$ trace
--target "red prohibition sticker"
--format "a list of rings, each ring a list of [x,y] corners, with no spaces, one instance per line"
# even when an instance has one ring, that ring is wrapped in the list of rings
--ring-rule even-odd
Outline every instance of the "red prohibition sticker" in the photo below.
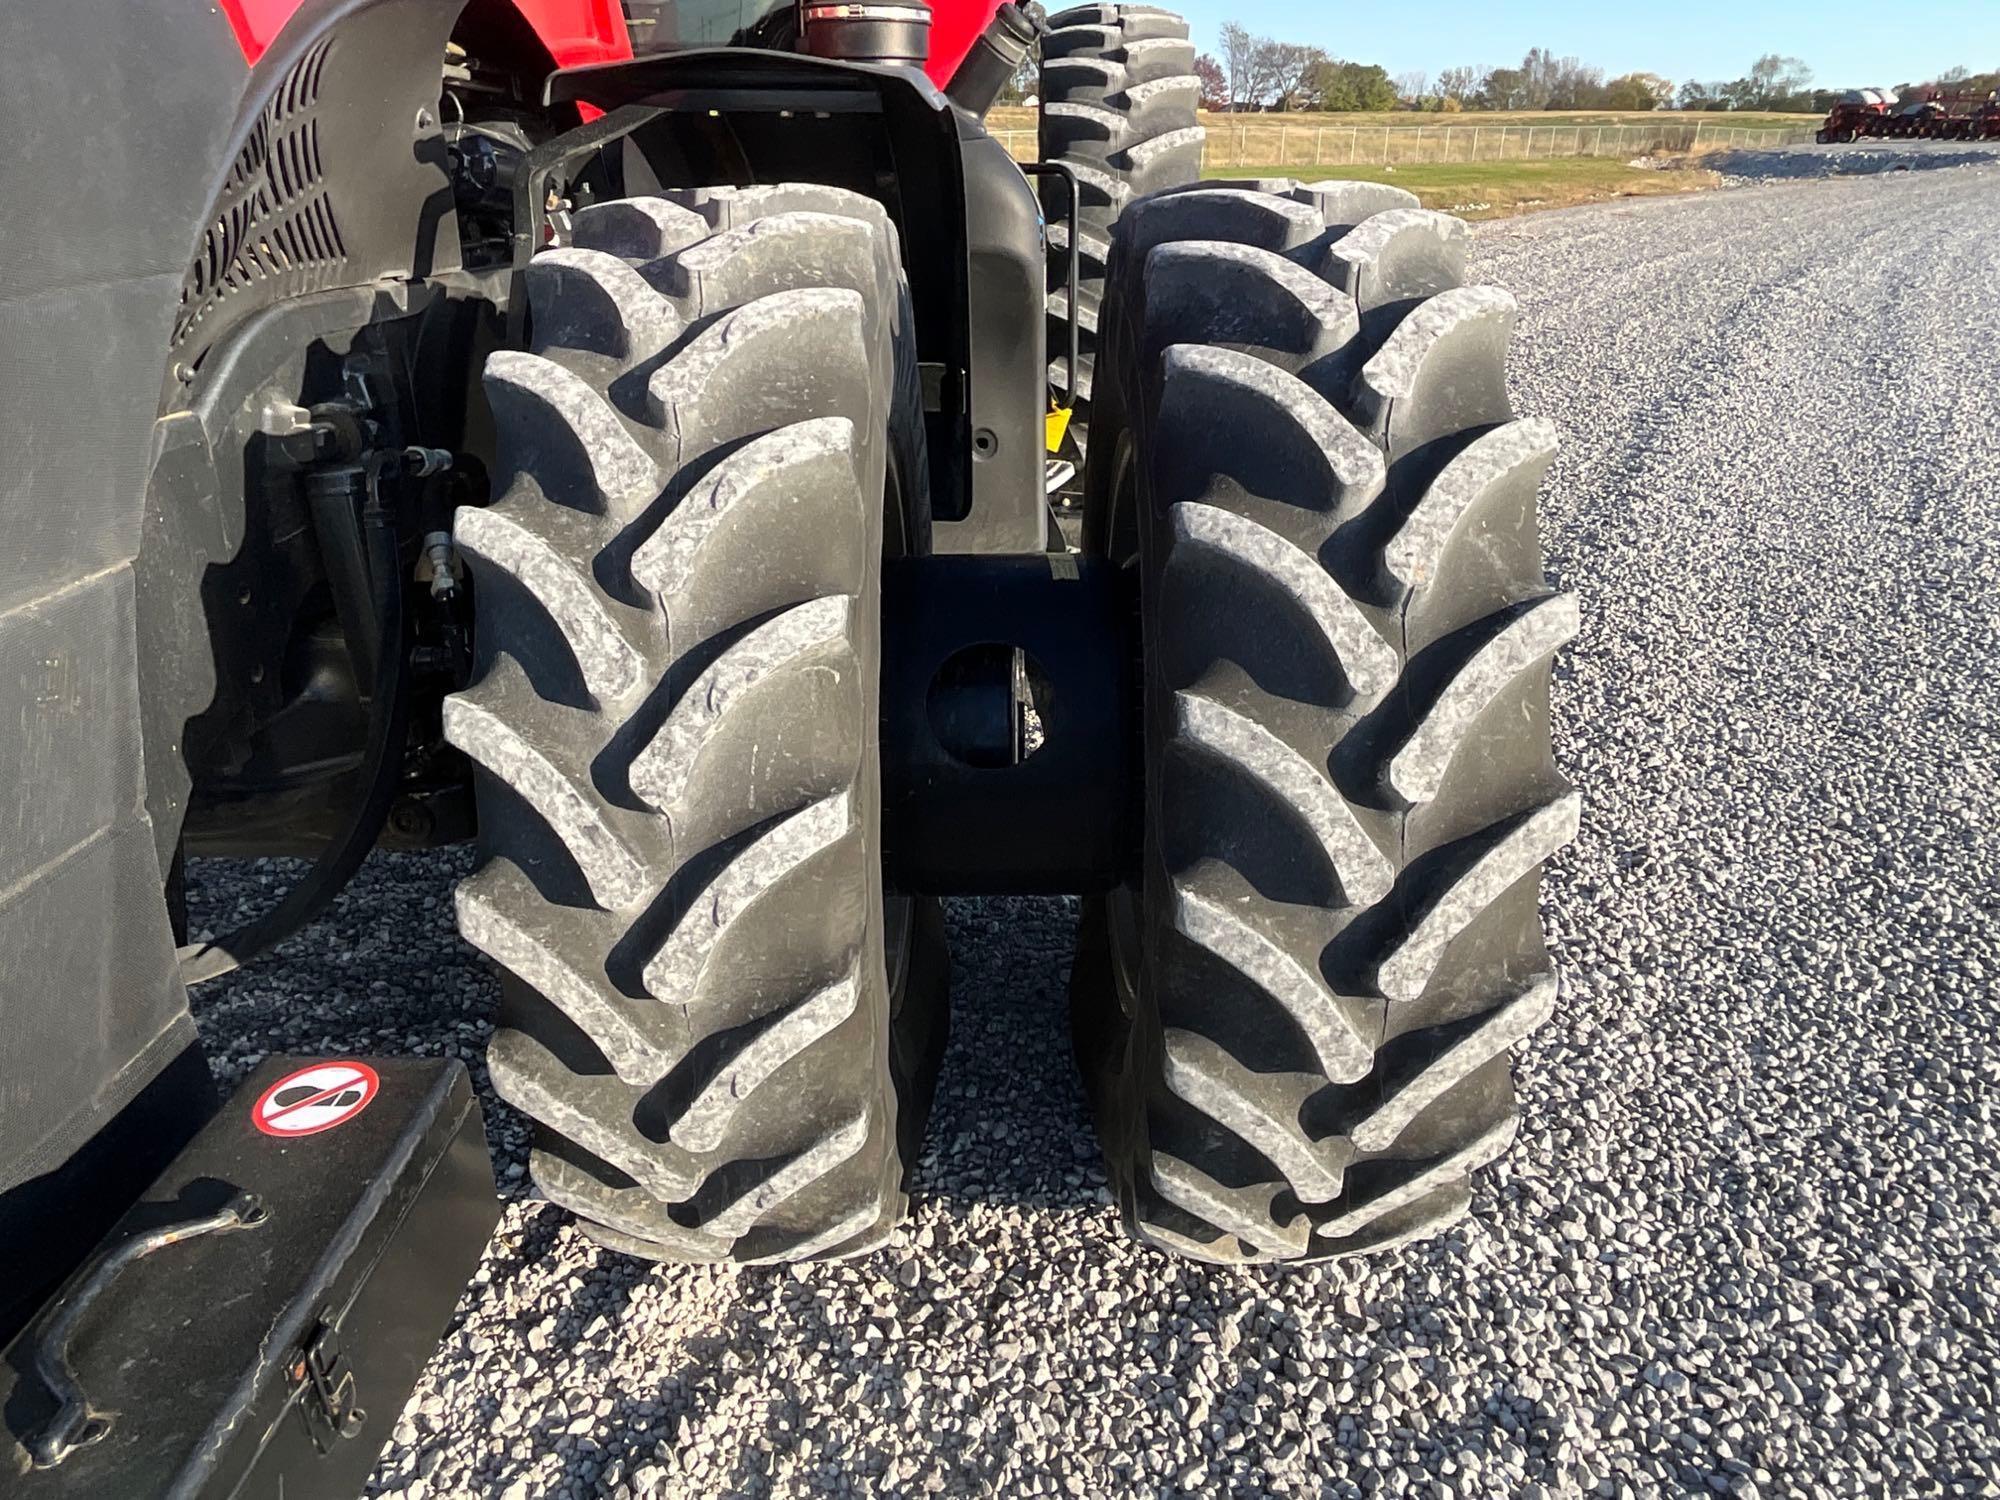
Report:
[[[374,1098],[380,1087],[378,1075],[368,1064],[352,1061],[321,1062],[296,1071],[268,1086],[252,1108],[252,1123],[265,1135],[281,1138],[305,1137],[335,1128],[357,1116]]]

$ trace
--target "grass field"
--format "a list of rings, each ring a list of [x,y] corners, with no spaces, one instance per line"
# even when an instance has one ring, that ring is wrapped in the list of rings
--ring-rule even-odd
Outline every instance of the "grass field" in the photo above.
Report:
[[[1425,207],[1450,212],[1467,219],[1484,219],[1624,197],[1653,196],[1698,191],[1716,186],[1717,174],[1702,170],[1657,170],[1631,167],[1620,161],[1590,158],[1552,160],[1413,165],[1400,167],[1344,166],[1327,175],[1391,183],[1413,192]],[[1213,168],[1204,175],[1225,178],[1298,175],[1297,167],[1232,167]]]
[[[1606,111],[1558,112],[1536,111],[1443,114],[1397,111],[1393,112],[1217,115],[1203,112],[1201,122],[1212,128],[1242,125],[1268,128],[1293,127],[1379,128],[1384,126],[1435,129],[1556,126],[1566,128],[1706,124],[1741,129],[1811,128],[1822,120],[1818,115],[1753,112],[1624,112]],[[987,122],[992,130],[1034,130],[1037,111],[1026,106],[997,106]]]
[[[1209,177],[1347,177],[1396,183],[1416,193],[1424,205],[1475,219],[1622,197],[1667,195],[1714,187],[1716,174],[1696,169],[1654,170],[1630,166],[1633,157],[1698,154],[1711,145],[1775,145],[1799,138],[1818,123],[1818,116],[1774,113],[1558,111],[1474,112],[1446,115],[1405,112],[1209,115],[1199,117],[1209,133],[1203,173]],[[1000,106],[987,123],[1019,160],[1034,157],[1037,109]]]
[[[1654,193],[1684,190],[1686,182],[1634,174],[1626,164],[1641,156],[1696,154],[1710,147],[1775,147],[1810,139],[1815,117],[1767,113],[1553,112],[1438,114],[1203,114],[1207,137],[1202,166],[1209,175],[1350,176],[1364,166],[1379,170],[1448,169],[1586,160],[1605,164],[1520,173],[1438,172],[1440,191],[1488,186],[1525,204],[1543,189],[1560,201],[1582,201],[1574,194]],[[1017,160],[1033,160],[1037,149],[1034,109],[997,110],[989,126]]]

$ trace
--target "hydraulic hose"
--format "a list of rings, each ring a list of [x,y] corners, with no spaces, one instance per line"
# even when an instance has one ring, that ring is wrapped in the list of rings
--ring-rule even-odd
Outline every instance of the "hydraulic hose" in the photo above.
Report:
[[[361,495],[360,518],[367,562],[365,581],[334,571],[335,605],[349,642],[358,652],[361,643],[373,639],[376,647],[373,664],[358,664],[357,676],[372,688],[358,795],[342,829],[277,906],[231,933],[179,949],[183,981],[190,986],[225,975],[256,958],[319,916],[354,875],[378,839],[396,795],[407,734],[408,708],[405,692],[405,612],[397,529],[381,493],[379,464],[374,461],[313,475],[312,511],[324,546],[335,551],[342,516],[351,531],[355,495]]]

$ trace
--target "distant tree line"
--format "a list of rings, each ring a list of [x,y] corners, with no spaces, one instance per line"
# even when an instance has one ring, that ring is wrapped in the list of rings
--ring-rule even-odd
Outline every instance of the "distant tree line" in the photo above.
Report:
[[[1898,94],[1934,88],[1940,92],[1986,96],[2000,92],[2000,69],[1976,73],[1964,67],[1954,67],[1941,74],[1927,84],[1904,84],[1897,87]]]
[[[1338,59],[1319,48],[1256,36],[1236,22],[1222,27],[1218,55],[1202,54],[1196,65],[1203,82],[1204,106],[1215,111],[1382,111],[1409,109],[1451,113],[1468,110],[1573,109],[1650,110],[1671,105],[1676,85],[1659,75],[1639,71],[1607,80],[1603,70],[1541,48],[1532,49],[1517,68],[1445,67],[1434,77],[1417,71],[1392,77],[1381,66]]]
[[[1812,72],[1796,58],[1769,55],[1759,58],[1747,77],[1724,83],[1689,80],[1676,93],[1676,106],[1689,110],[1759,110],[1822,113],[1829,110],[1845,89],[1810,87]],[[2000,71],[1976,73],[1965,67],[1954,67],[1927,81],[1897,83],[1892,89],[1899,99],[1918,100],[1933,93],[1985,97],[2000,88]]]
[[[1204,108],[1211,111],[1456,112],[1485,110],[1730,111],[1825,113],[1844,90],[1814,86],[1812,70],[1799,58],[1773,53],[1758,57],[1744,77],[1726,81],[1688,80],[1679,84],[1659,74],[1640,70],[1607,79],[1602,69],[1535,47],[1514,67],[1463,66],[1391,76],[1383,67],[1336,58],[1322,48],[1259,37],[1234,21],[1221,28],[1219,52],[1196,57]],[[1978,72],[1956,66],[1927,81],[1894,85],[1899,98],[1922,97],[1930,92],[1984,96],[2000,88],[2000,71]],[[1039,59],[1031,52],[1001,95],[1001,103],[1019,104],[1037,95]]]
[[[1448,67],[1433,76],[1419,71],[1391,77],[1383,67],[1336,58],[1321,48],[1258,36],[1233,21],[1221,27],[1219,51],[1196,58],[1205,108],[1214,111],[1388,111],[1400,109],[1451,113],[1482,110],[1655,110],[1825,112],[1843,90],[1813,87],[1813,72],[1800,58],[1773,53],[1758,57],[1744,77],[1727,81],[1689,80],[1678,85],[1660,74],[1638,71],[1607,79],[1603,70],[1544,48],[1532,48],[1517,67]],[[1986,94],[2000,87],[2000,74],[1954,68],[1925,83],[1896,85],[1899,97],[1931,91]]]
[[[1221,27],[1219,56],[1204,56],[1196,61],[1208,108],[1223,109],[1378,111],[1399,108],[1400,98],[1396,84],[1382,67],[1337,59],[1319,47],[1255,36],[1239,23],[1231,22]]]

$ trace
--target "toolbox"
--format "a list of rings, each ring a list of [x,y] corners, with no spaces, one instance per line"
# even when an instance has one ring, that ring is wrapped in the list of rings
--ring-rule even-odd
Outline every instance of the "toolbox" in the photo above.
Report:
[[[354,1497],[361,1489],[497,1224],[498,1207],[479,1108],[463,1063],[437,1060],[274,1057],[263,1063],[9,1346],[0,1373],[0,1412],[8,1437],[0,1493],[10,1497]]]

